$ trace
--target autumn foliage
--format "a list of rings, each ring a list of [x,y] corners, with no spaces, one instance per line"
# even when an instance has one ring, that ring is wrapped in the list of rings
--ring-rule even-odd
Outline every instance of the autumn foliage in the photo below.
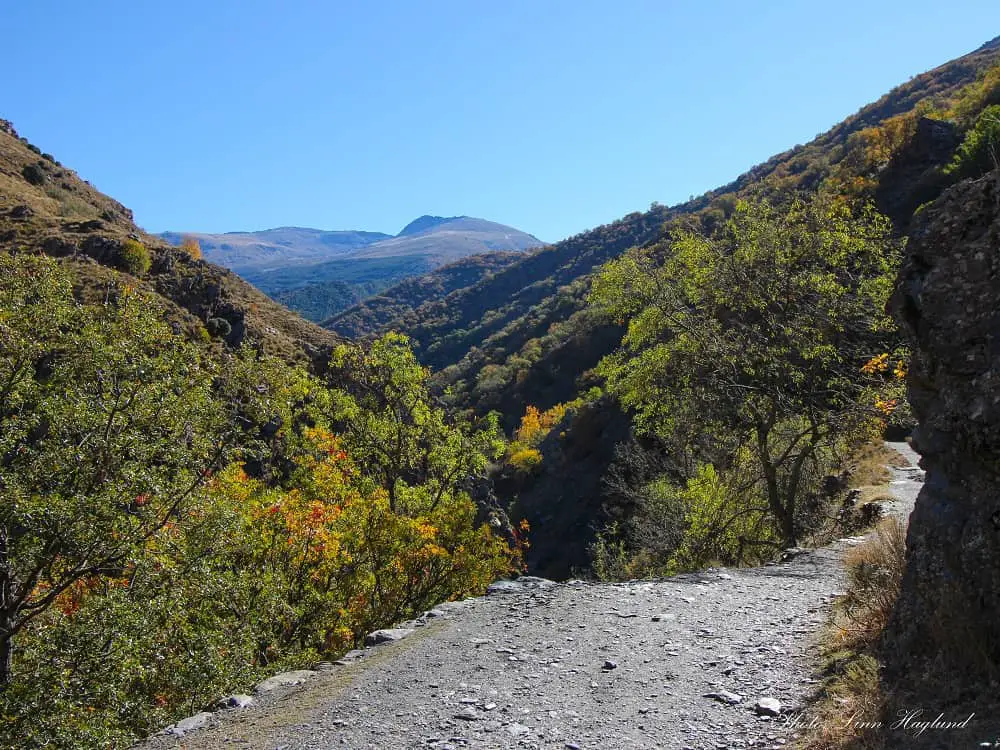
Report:
[[[405,339],[391,336],[362,349],[345,345],[335,355],[347,370],[323,380],[248,347],[220,358],[173,333],[154,300],[125,285],[112,286],[101,305],[77,304],[69,278],[55,261],[0,254],[0,400],[0,719],[0,748],[119,748],[283,667],[306,666],[360,644],[367,632],[399,622],[445,600],[481,593],[490,581],[519,567],[519,549],[491,531],[466,488],[501,448],[494,422],[477,427],[452,420],[437,406]]]
[[[184,238],[179,248],[195,260],[200,260],[203,256],[200,244],[196,238],[188,236]]]

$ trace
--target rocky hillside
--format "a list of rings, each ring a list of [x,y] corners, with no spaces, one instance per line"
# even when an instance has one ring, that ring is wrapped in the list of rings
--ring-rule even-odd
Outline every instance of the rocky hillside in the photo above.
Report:
[[[497,252],[522,252],[544,244],[534,236],[502,224],[466,216],[450,217],[422,216],[409,223],[395,236],[377,232],[335,231],[288,227],[260,231],[211,234],[169,232],[159,235],[172,244],[179,245],[188,237],[197,240],[206,258],[232,270],[290,308],[315,321],[323,320],[403,279],[423,274],[468,256]]]
[[[918,123],[919,114],[948,99],[1000,59],[1000,37],[969,54],[911,79],[808,143],[777,155],[730,183],[689,202],[668,208],[659,205],[561,241],[465,288],[449,292],[447,299],[415,300],[416,306],[402,306],[389,322],[352,311],[328,323],[336,330],[340,320],[352,320],[350,330],[357,335],[398,329],[413,337],[423,362],[445,372],[441,382],[454,387],[458,405],[483,413],[500,406],[509,425],[519,417],[527,403],[547,408],[565,396],[563,389],[547,390],[545,371],[555,370],[553,359],[561,360],[560,379],[569,382],[581,376],[618,341],[594,334],[599,323],[586,319],[582,312],[592,270],[629,248],[658,240],[668,222],[681,219],[710,230],[730,211],[737,197],[753,189],[777,196],[816,191],[824,183],[839,190],[856,181],[903,230],[916,207],[937,196],[945,186],[935,171],[951,157],[959,137],[954,124],[939,121]],[[917,135],[897,154],[890,144],[877,155],[866,149],[866,134],[898,116],[913,115]]]
[[[102,193],[40,149],[19,137],[11,123],[0,121],[0,250],[40,252],[61,258],[73,271],[83,295],[102,295],[112,269],[133,272],[133,284],[164,297],[176,323],[195,335],[206,335],[206,324],[231,347],[250,340],[288,358],[319,358],[338,340],[336,336],[303,320],[224,268],[188,254],[145,232],[135,225],[131,211]],[[130,242],[142,245],[149,257],[137,266],[127,257]]]
[[[893,307],[915,351],[908,379],[911,404],[920,424],[913,440],[927,472],[927,483],[917,500],[908,535],[907,569],[900,599],[885,640],[886,684],[890,699],[887,715],[925,705],[930,713],[961,720],[973,713],[992,722],[1000,734],[1000,703],[994,689],[1000,676],[1000,434],[1000,316],[996,302],[1000,295],[1000,169],[984,177],[955,186],[924,212],[912,234]],[[934,735],[920,738],[898,738],[899,748],[943,748]]]

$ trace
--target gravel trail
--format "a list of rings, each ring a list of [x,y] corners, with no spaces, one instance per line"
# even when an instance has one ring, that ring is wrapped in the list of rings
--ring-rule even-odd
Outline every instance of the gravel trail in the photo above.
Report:
[[[159,735],[141,745],[144,750],[238,748],[266,750],[430,748],[440,750],[463,748],[658,748],[701,750],[780,747],[797,732],[796,714],[816,687],[817,633],[827,620],[830,603],[843,590],[842,552],[859,539],[846,539],[821,549],[802,553],[785,562],[752,569],[716,569],[659,581],[600,584],[577,581],[555,584],[537,578],[495,585],[487,596],[447,605],[406,638],[365,650],[361,656],[321,669],[302,684],[267,692],[251,708],[218,712],[205,720],[208,726],[180,737]],[[890,488],[898,499],[890,512],[909,515],[923,475],[913,466],[895,470]],[[906,444],[889,444],[915,464],[917,457]],[[761,698],[780,701],[781,717],[766,716],[773,704]]]

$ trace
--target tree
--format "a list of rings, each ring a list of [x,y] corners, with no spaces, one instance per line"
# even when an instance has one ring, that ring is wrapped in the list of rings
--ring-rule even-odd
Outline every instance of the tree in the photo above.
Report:
[[[374,342],[367,351],[355,345],[344,344],[336,348],[331,359],[329,381],[333,388],[330,424],[343,436],[345,448],[351,455],[366,458],[361,467],[362,474],[386,491],[390,510],[394,513],[430,512],[449,495],[462,492],[472,478],[483,476],[490,461],[500,457],[504,447],[496,418],[491,415],[477,428],[451,420],[428,387],[428,371],[418,363],[405,336],[389,334]]]
[[[736,491],[761,494],[785,545],[795,545],[801,530],[797,518],[809,478],[820,474],[839,445],[864,431],[879,414],[870,395],[879,378],[861,369],[874,355],[892,349],[896,335],[884,310],[900,250],[887,221],[868,208],[853,216],[847,206],[818,198],[810,204],[797,201],[783,211],[763,202],[740,202],[724,227],[711,238],[687,231],[675,231],[668,245],[631,253],[605,267],[593,286],[592,301],[615,319],[629,324],[620,349],[602,361],[599,370],[613,393],[634,412],[639,426],[668,440],[675,449],[724,468],[748,449],[755,469]]]
[[[75,303],[69,279],[55,261],[0,255],[0,426],[0,631],[0,687],[10,680],[15,637],[34,619],[51,607],[68,589],[84,579],[128,576],[130,560],[136,550],[182,511],[211,471],[219,466],[226,448],[219,422],[227,416],[211,406],[212,369],[202,362],[198,349],[178,338],[157,316],[155,305],[125,285],[112,292],[107,303],[92,309]]]
[[[199,241],[194,237],[185,235],[179,248],[186,253],[192,258],[196,260],[202,259],[203,255]]]

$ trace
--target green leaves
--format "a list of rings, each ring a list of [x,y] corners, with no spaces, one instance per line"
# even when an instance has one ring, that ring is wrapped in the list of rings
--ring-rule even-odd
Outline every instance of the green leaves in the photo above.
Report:
[[[137,736],[205,706],[226,690],[245,689],[268,663],[295,666],[353,644],[366,632],[447,598],[476,592],[512,566],[517,553],[480,523],[468,489],[504,447],[495,418],[474,427],[451,420],[427,387],[427,375],[401,336],[386,337],[367,350],[345,346],[335,351],[328,383],[248,347],[219,357],[174,333],[153,301],[122,282],[110,288],[104,303],[85,307],[73,299],[70,279],[57,261],[0,253],[0,746],[86,748],[125,747]]]
[[[386,491],[393,511],[416,512],[439,503],[445,496],[461,492],[468,479],[483,474],[489,462],[499,457],[505,448],[496,418],[492,415],[484,419],[473,429],[452,421],[430,392],[427,370],[419,364],[410,349],[406,337],[390,334],[374,342],[368,352],[350,344],[337,347],[331,361],[330,384],[345,384],[333,390],[330,419],[333,426],[343,433],[346,449],[353,455],[372,457],[360,466],[363,474]]]
[[[1000,105],[992,105],[984,109],[979,115],[973,128],[968,132],[950,164],[946,167],[945,172],[959,178],[978,177],[992,170],[1000,170]]]
[[[868,384],[861,367],[875,353],[893,348],[893,325],[884,311],[900,249],[886,220],[867,207],[852,213],[845,205],[818,198],[810,203],[795,201],[782,211],[764,202],[739,201],[730,220],[712,237],[677,230],[666,245],[635,251],[605,267],[592,289],[592,303],[608,316],[629,323],[621,348],[598,366],[610,389],[633,413],[640,427],[667,440],[677,453],[728,465],[738,452],[752,446],[757,457],[758,477],[743,489],[744,494],[762,493],[789,543],[797,533],[795,516],[798,497],[807,491],[803,466],[815,467],[822,448],[863,428],[876,412],[863,398]],[[805,420],[805,426],[787,438],[785,426]]]

